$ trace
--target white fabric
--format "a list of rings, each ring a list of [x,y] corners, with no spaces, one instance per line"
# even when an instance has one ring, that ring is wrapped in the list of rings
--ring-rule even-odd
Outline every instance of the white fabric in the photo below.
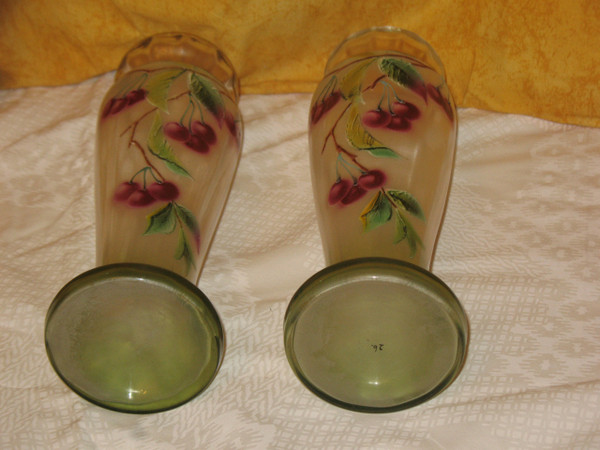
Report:
[[[472,335],[467,364],[458,380],[437,398],[407,411],[378,415],[355,413],[326,404],[302,386],[288,366],[283,348],[282,323],[287,303],[301,283],[324,265],[312,198],[307,152],[307,118],[310,95],[242,96],[241,107],[245,121],[245,145],[235,184],[199,284],[218,310],[228,335],[224,366],[206,392],[189,403],[169,412],[139,416],[112,412],[87,403],[69,390],[55,375],[45,355],[43,336],[44,315],[55,293],[72,277],[94,266],[94,143],[96,112],[114,74],[108,74],[74,86],[0,91],[0,448],[98,448],[303,449],[307,448],[356,449],[426,448],[487,449],[600,448],[600,129],[566,126],[527,117],[461,109],[456,167],[447,213],[434,264],[434,272],[453,288],[469,315]]]

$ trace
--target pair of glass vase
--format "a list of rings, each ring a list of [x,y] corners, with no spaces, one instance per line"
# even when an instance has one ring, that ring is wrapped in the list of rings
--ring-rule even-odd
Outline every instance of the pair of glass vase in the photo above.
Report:
[[[314,197],[327,267],[305,282],[291,298],[284,320],[285,349],[291,368],[304,385],[324,400],[347,409],[368,412],[395,411],[419,404],[441,392],[457,377],[465,361],[468,342],[468,323],[464,310],[448,286],[429,272],[445,209],[453,168],[457,128],[456,110],[445,81],[444,68],[434,50],[416,34],[393,28],[374,28],[351,35],[332,53],[312,100],[309,115],[310,161]],[[104,408],[133,413],[157,412],[179,406],[201,393],[215,378],[224,356],[225,334],[217,311],[196,285],[232,185],[241,154],[244,127],[238,106],[239,83],[231,62],[214,44],[190,34],[170,33],[148,37],[125,55],[98,116],[96,161],[97,267],[73,279],[56,294],[46,317],[45,341],[50,363],[64,382],[80,396]]]

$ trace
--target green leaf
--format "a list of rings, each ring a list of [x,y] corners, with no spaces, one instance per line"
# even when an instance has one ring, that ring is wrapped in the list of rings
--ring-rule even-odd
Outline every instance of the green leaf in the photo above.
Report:
[[[386,196],[379,191],[371,200],[362,212],[360,218],[363,224],[364,231],[369,231],[386,223],[392,218],[392,207]]]
[[[411,194],[405,191],[393,190],[387,190],[387,194],[392,198],[395,204],[414,216],[422,220],[425,220],[425,215],[423,210],[421,206],[415,197]]]
[[[399,158],[399,155],[373,137],[363,126],[361,122],[360,115],[356,106],[352,106],[349,111],[349,116],[346,129],[347,138],[351,145],[360,150],[365,150],[370,152],[373,156],[391,158]]]
[[[183,229],[179,229],[179,235],[178,242],[174,257],[178,260],[184,259],[186,263],[187,271],[189,271],[191,267],[195,267],[194,260],[190,246]]]
[[[176,218],[174,213],[173,204],[170,202],[164,207],[153,213],[152,215],[148,216],[148,225],[143,235],[148,235],[157,233],[166,234],[170,234],[175,230],[176,222]]]
[[[400,156],[394,151],[389,148],[385,147],[377,147],[375,148],[363,149],[369,152],[372,156],[380,158],[399,158]]]
[[[422,242],[416,231],[408,221],[406,221],[407,229],[407,240],[409,247],[410,251],[409,255],[411,258],[415,256],[418,247],[423,247]]]
[[[148,92],[146,99],[153,105],[166,113],[168,110],[167,99],[169,90],[175,78],[176,78],[183,72],[180,70],[170,70],[166,71],[161,71],[149,78],[145,83],[144,87]]]
[[[172,148],[166,139],[163,132],[162,119],[160,114],[157,110],[148,136],[148,147],[150,152],[157,157],[162,160],[171,171],[180,175],[186,176],[191,178],[191,176],[181,165],[179,161],[178,161]]]
[[[404,218],[398,210],[395,210],[396,230],[395,238],[393,243],[398,243],[406,239],[407,243],[409,246],[409,257],[411,258],[415,256],[418,247],[422,247],[423,245],[421,240],[416,231],[412,226],[409,221]]]
[[[192,72],[190,76],[189,85],[192,95],[199,101],[221,122],[224,116],[224,103],[221,95],[219,92],[209,80],[202,76]]]
[[[414,67],[411,63],[400,59],[390,58],[385,58],[379,61],[379,66],[383,73],[400,85],[412,88],[417,85],[424,83],[423,79],[419,72]]]
[[[407,234],[407,228],[406,224],[404,220],[397,210],[395,210],[395,228],[394,245],[402,241],[406,238]]]
[[[373,58],[358,65],[348,72],[346,74],[343,78],[340,84],[340,90],[342,95],[345,99],[349,99],[359,94],[361,89],[362,81],[367,68],[373,62]]]
[[[194,238],[196,246],[196,251],[199,252],[200,242],[200,229],[197,221],[195,217],[191,211],[184,207],[180,205],[175,203],[174,205],[176,214],[180,219],[185,226],[190,230]]]

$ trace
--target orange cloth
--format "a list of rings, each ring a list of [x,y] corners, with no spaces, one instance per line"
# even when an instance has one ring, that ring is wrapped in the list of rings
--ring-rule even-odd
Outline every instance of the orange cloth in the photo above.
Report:
[[[596,0],[472,0],[465,2],[453,0],[335,1],[313,0],[160,0],[0,0],[0,88],[76,83],[92,76],[115,69],[124,53],[144,37],[163,31],[187,31],[213,41],[230,57],[239,75],[243,93],[311,92],[321,77],[326,60],[338,43],[350,33],[373,26],[390,25],[411,30],[420,35],[436,49],[446,67],[448,83],[459,106],[531,115],[555,121],[600,127],[600,3]]]

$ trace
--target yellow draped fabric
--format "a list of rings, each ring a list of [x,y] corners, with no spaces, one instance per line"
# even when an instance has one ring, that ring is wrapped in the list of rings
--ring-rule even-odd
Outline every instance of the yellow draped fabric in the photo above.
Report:
[[[0,0],[0,89],[28,86],[70,84],[115,69],[124,53],[142,39],[152,34],[167,31],[188,31],[214,42],[230,57],[239,75],[243,93],[311,92],[321,77],[326,60],[338,43],[349,34],[368,27],[388,25],[415,31],[435,48],[445,65],[449,85],[459,106],[531,115],[554,121],[600,127],[600,0],[389,0],[385,1],[319,0],[27,0]]]

